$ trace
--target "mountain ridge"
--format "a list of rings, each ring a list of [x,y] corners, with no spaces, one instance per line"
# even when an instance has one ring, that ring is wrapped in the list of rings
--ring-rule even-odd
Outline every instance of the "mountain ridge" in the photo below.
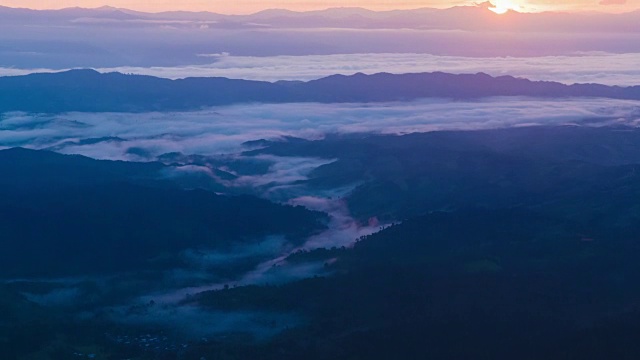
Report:
[[[228,14],[214,11],[204,10],[171,10],[154,12],[138,10],[122,7],[112,6],[106,5],[95,7],[72,6],[68,7],[45,9],[35,9],[27,7],[12,6],[0,5],[0,10],[26,10],[36,12],[45,12],[54,11],[61,12],[82,10],[83,11],[122,11],[124,12],[151,15],[157,15],[177,13],[202,14],[207,14],[225,16],[250,16],[271,14],[281,15],[285,13],[290,14],[338,14],[342,15],[341,12],[349,14],[389,14],[407,12],[432,11],[440,11],[464,9],[485,9],[490,6],[490,1],[479,2],[474,5],[458,5],[440,8],[436,7],[422,6],[411,8],[405,8],[378,10],[360,6],[335,6],[317,9],[305,10],[295,10],[275,7],[242,14]],[[525,11],[509,10],[514,13],[529,14],[551,14],[558,13],[588,15],[598,14],[617,15],[639,13],[640,9],[621,12],[617,12],[597,11],[597,10],[577,12],[555,11],[550,10],[546,11]]]
[[[48,23],[72,23],[80,19],[107,19],[124,22],[187,21],[206,21],[215,22],[211,26],[253,27],[258,22],[274,28],[342,28],[377,29],[440,29],[479,30],[521,32],[535,31],[539,32],[558,31],[573,33],[586,31],[596,25],[603,31],[610,32],[637,33],[640,29],[637,25],[640,14],[638,9],[620,13],[598,11],[586,13],[549,11],[537,12],[520,12],[511,10],[501,16],[489,10],[491,6],[488,2],[472,5],[456,6],[445,8],[422,7],[409,9],[375,10],[359,7],[332,7],[324,9],[303,11],[273,8],[246,14],[228,14],[209,11],[186,11],[182,10],[154,12],[148,12],[115,7],[104,7],[94,8],[74,7],[58,9],[35,9],[0,6],[0,19],[8,23],[39,22]],[[345,25],[345,18],[349,20]]]
[[[0,77],[0,112],[16,111],[42,113],[83,112],[131,112],[196,110],[208,107],[247,103],[362,103],[408,101],[428,98],[475,99],[490,97],[514,96],[549,98],[594,97],[631,100],[640,100],[640,86],[623,87],[594,84],[574,84],[570,85],[549,81],[536,81],[510,76],[493,77],[484,73],[468,74],[453,74],[441,72],[400,74],[380,73],[369,75],[359,73],[352,75],[334,75],[306,82],[292,81],[271,82],[233,79],[220,77],[204,78],[188,78],[173,80],[145,75],[129,75],[115,72],[102,73],[89,69],[78,69],[57,73],[41,73],[18,76]]]

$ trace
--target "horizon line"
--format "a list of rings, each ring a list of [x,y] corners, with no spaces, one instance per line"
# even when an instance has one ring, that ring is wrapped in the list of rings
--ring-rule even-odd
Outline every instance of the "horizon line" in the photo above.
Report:
[[[94,7],[73,6],[69,7],[51,8],[40,8],[18,7],[3,5],[0,4],[0,9],[25,10],[38,12],[43,11],[87,10],[105,10],[121,11],[145,14],[157,14],[155,15],[175,13],[206,14],[229,16],[251,16],[271,11],[281,11],[300,14],[323,12],[334,10],[361,10],[376,13],[405,12],[427,10],[444,11],[459,8],[472,8],[485,9],[490,12],[489,7],[485,5],[489,1],[482,3],[478,3],[466,5],[458,5],[446,7],[432,7],[398,8],[382,10],[369,8],[360,6],[337,6],[306,10],[296,10],[284,8],[266,8],[258,11],[242,13],[226,13],[207,10],[187,10],[179,9],[171,10],[153,11],[137,10],[129,8],[106,5]],[[619,15],[628,14],[640,12],[640,7],[633,10],[618,12],[591,10],[576,11],[564,10],[521,11],[511,9],[506,13],[517,14],[586,14]],[[499,16],[505,16],[501,15],[495,14]]]
[[[314,79],[304,80],[260,80],[220,76],[191,76],[176,78],[171,78],[155,75],[143,74],[132,72],[131,73],[109,68],[87,67],[75,67],[77,68],[60,69],[56,70],[50,69],[34,69],[39,71],[24,74],[6,75],[0,75],[0,79],[5,78],[12,78],[38,76],[45,75],[63,75],[71,73],[90,73],[96,75],[118,75],[159,79],[171,81],[178,81],[192,79],[222,79],[275,84],[283,82],[302,83],[307,83],[319,80],[336,77],[343,77],[350,78],[363,76],[370,77],[384,75],[398,76],[419,75],[441,75],[464,76],[485,76],[493,79],[510,78],[516,80],[525,80],[534,83],[554,83],[568,86],[579,85],[593,85],[604,86],[612,88],[640,88],[640,84],[634,85],[609,85],[597,82],[565,82],[553,80],[535,80],[528,77],[509,74],[494,75],[484,71],[468,72],[457,72],[436,70],[432,71],[404,72],[390,72],[386,71],[368,72],[359,71],[347,74],[343,73],[335,73]]]

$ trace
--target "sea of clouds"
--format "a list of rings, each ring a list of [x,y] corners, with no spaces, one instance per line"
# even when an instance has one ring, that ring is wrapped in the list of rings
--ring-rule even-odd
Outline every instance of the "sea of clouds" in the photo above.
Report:
[[[402,53],[380,53],[259,57],[255,56],[237,56],[224,53],[216,54],[200,54],[201,58],[211,59],[210,63],[193,65],[144,67],[132,66],[97,68],[102,72],[117,72],[147,75],[174,79],[190,77],[221,77],[267,81],[290,80],[308,81],[336,74],[349,75],[360,72],[368,74],[383,72],[390,72],[395,74],[439,71],[454,73],[471,73],[484,72],[494,76],[509,75],[536,80],[556,81],[569,84],[578,83],[597,83],[609,85],[629,86],[640,85],[640,53],[622,53],[589,52],[558,56],[518,57],[473,57]],[[21,75],[32,73],[60,71],[43,68],[25,69],[0,67],[0,76]]]
[[[581,98],[546,100],[512,97],[504,97],[470,101],[454,101],[434,99],[409,102],[357,104],[319,104],[315,103],[234,105],[190,112],[158,113],[71,113],[54,115],[42,114],[8,113],[0,114],[0,147],[20,146],[36,149],[48,149],[69,154],[79,154],[98,159],[142,161],[150,161],[165,153],[174,152],[212,156],[237,153],[246,149],[241,145],[247,141],[262,139],[276,139],[289,136],[311,139],[322,139],[326,134],[343,133],[369,133],[399,134],[443,130],[468,130],[537,125],[551,125],[580,123],[586,120],[596,124],[622,123],[633,126],[637,125],[640,118],[640,102],[634,101],[591,98]]]
[[[148,68],[126,67],[98,69],[103,72],[113,71],[149,75],[174,79],[189,77],[222,77],[270,81],[287,80],[311,80],[336,74],[349,75],[360,72],[367,74],[386,72],[398,74],[439,71],[453,73],[471,73],[484,72],[494,76],[509,75],[537,80],[556,81],[569,84],[578,83],[599,83],[609,85],[631,86],[640,85],[640,70],[637,65],[640,61],[640,53],[629,53],[617,54],[601,52],[577,53],[571,56],[509,57],[473,57],[396,53],[319,55],[258,57],[244,56],[233,56],[226,54],[210,54],[217,60],[212,64],[177,67],[152,67]]]

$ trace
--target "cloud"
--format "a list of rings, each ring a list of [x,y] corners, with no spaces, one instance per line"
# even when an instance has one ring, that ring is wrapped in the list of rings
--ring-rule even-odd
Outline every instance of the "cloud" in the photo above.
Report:
[[[197,56],[202,57],[213,58],[217,59],[230,56],[231,55],[227,52],[222,52],[224,53],[203,54],[197,54]]]
[[[248,176],[241,176],[224,184],[231,187],[260,188],[265,189],[262,195],[273,200],[280,200],[288,198],[294,191],[291,184],[307,179],[310,172],[318,167],[335,161],[335,159],[309,158],[299,157],[283,157],[268,155],[255,156],[256,159],[272,163],[267,174],[254,175]]]
[[[115,26],[67,23],[63,26],[46,26],[42,32],[40,22],[28,27],[22,23],[2,25],[6,31],[0,32],[0,66],[23,69],[86,67],[109,69],[131,69],[135,72],[149,71],[155,74],[165,73],[172,77],[181,77],[194,72],[204,73],[208,64],[221,60],[228,65],[239,59],[270,64],[270,57],[339,55],[344,54],[360,54],[362,58],[369,54],[422,54],[475,57],[476,65],[482,65],[482,58],[560,56],[572,56],[579,52],[640,53],[640,29],[631,15],[620,20],[598,19],[576,15],[580,23],[572,25],[554,16],[549,20],[523,21],[519,29],[520,20],[479,22],[489,24],[502,24],[503,28],[478,29],[468,26],[476,22],[457,18],[447,21],[437,17],[432,24],[419,13],[414,18],[414,28],[407,28],[405,24],[397,24],[398,28],[348,29],[338,23],[327,28],[241,27],[202,29],[200,24],[182,25],[176,24],[166,25]],[[19,73],[17,69],[3,69],[0,73],[14,74]],[[316,62],[317,69],[321,70],[332,63]],[[381,70],[396,72],[392,62],[391,66]],[[235,77],[233,71],[218,75]],[[264,71],[271,72],[266,65]]]
[[[228,265],[254,258],[277,256],[287,249],[289,245],[283,236],[274,236],[267,237],[261,241],[250,244],[233,244],[225,251],[215,250],[217,251],[209,251],[202,249],[189,249],[183,252],[181,259],[193,267],[204,269],[216,268],[221,266]]]
[[[150,160],[164,153],[179,152],[214,157],[241,157],[244,141],[289,136],[320,139],[328,134],[373,132],[395,134],[443,130],[468,130],[537,125],[580,124],[588,122],[592,126],[611,124],[640,125],[640,102],[605,99],[537,99],[512,97],[466,101],[430,100],[396,103],[347,104],[263,104],[228,106],[192,112],[125,114],[70,113],[57,115],[10,113],[0,114],[0,147],[17,145],[40,149],[53,148],[64,153],[76,153],[102,159],[140,160],[141,153]],[[377,231],[380,226],[374,218],[369,223],[360,223],[353,219],[342,199],[356,184],[342,188],[318,191],[296,183],[306,178],[311,170],[334,159],[327,159],[268,156],[261,159],[273,165],[265,175],[239,176],[234,185],[260,188],[262,196],[330,214],[328,229],[294,245],[277,235],[216,251],[201,249],[181,253],[182,267],[164,272],[157,283],[135,288],[131,299],[119,300],[127,304],[98,311],[94,315],[106,314],[113,321],[127,325],[145,325],[195,339],[233,331],[248,331],[257,338],[268,337],[301,323],[296,314],[210,311],[178,304],[189,294],[220,289],[226,285],[275,284],[325,273],[323,262],[287,263],[287,255],[301,249],[349,246],[359,237]],[[75,286],[66,286],[44,294],[30,294],[32,301],[48,305],[67,306],[90,294],[79,293]],[[176,170],[209,173],[205,167],[186,166]],[[232,275],[218,271],[231,267],[241,269]],[[131,147],[141,150],[132,154]]]
[[[625,0],[603,0],[598,4],[603,5],[623,5],[627,3],[627,1]]]
[[[21,113],[7,113],[0,115],[0,146],[23,146],[38,149],[52,149],[64,153],[80,154],[99,159],[126,160],[140,160],[140,153],[149,156],[148,161],[164,153],[176,152],[214,156],[239,153],[244,150],[243,142],[259,139],[275,139],[287,136],[318,139],[329,133],[355,133],[366,132],[398,134],[439,130],[482,129],[538,124],[550,125],[577,122],[588,118],[626,121],[630,124],[640,117],[640,102],[596,98],[556,99],[543,100],[527,98],[506,97],[469,101],[452,101],[436,99],[399,103],[341,104],[319,104],[315,103],[235,105],[190,112],[129,114],[125,113],[72,113],[56,115],[33,115]],[[272,170],[279,178],[285,175],[293,182],[318,163],[329,160],[290,159],[290,163],[275,165]],[[247,184],[265,184],[278,179],[244,177]]]
[[[612,124],[640,126],[640,102],[595,98],[551,99],[546,100],[512,97],[504,97],[470,101],[454,101],[435,99],[410,102],[358,104],[263,104],[228,106],[192,112],[127,114],[123,113],[71,113],[58,115],[9,113],[0,115],[0,146],[22,146],[39,149],[54,149],[62,153],[81,154],[100,159],[129,160],[151,160],[160,155],[171,152],[201,155],[212,158],[240,158],[246,141],[260,139],[276,139],[288,136],[319,140],[328,134],[371,133],[399,134],[443,130],[467,130],[539,125],[580,124],[589,122],[589,126]],[[276,238],[237,247],[227,252],[192,252],[183,254],[188,265],[181,274],[173,273],[172,283],[184,285],[208,281],[215,282],[203,288],[188,288],[166,295],[172,299],[202,290],[221,288],[220,275],[206,270],[224,264],[225,258],[242,263],[256,254],[260,265],[237,279],[237,283],[274,282],[306,276],[322,271],[322,264],[285,264],[286,254],[299,248],[310,249],[319,247],[348,246],[358,237],[377,230],[377,223],[359,224],[350,215],[340,198],[349,191],[350,187],[320,191],[307,188],[299,183],[314,169],[333,160],[327,159],[266,156],[260,159],[271,165],[266,174],[240,176],[235,180],[227,180],[229,186],[252,188],[267,198],[326,212],[331,215],[329,229],[308,239],[301,245],[283,244]],[[188,166],[174,170],[208,173],[207,168]]]
[[[372,221],[368,224],[359,224],[350,214],[346,202],[339,198],[336,199],[312,196],[304,196],[290,200],[291,204],[304,206],[313,210],[322,211],[331,214],[331,223],[327,231],[311,237],[306,241],[304,245],[296,250],[310,250],[320,248],[343,247],[341,246],[349,247],[353,245],[357,239],[363,236],[369,235],[379,230],[378,221]]]
[[[175,305],[188,296],[206,291],[220,290],[229,284],[240,286],[254,284],[279,284],[301,279],[324,273],[324,262],[287,263],[287,257],[300,250],[311,250],[320,248],[345,247],[351,247],[360,237],[372,234],[381,228],[375,219],[366,224],[359,224],[350,214],[346,203],[338,197],[328,197],[320,195],[311,195],[315,191],[307,189],[306,195],[291,199],[288,204],[304,206],[312,210],[325,212],[331,215],[327,230],[310,237],[301,245],[295,246],[267,239],[264,243],[260,243],[257,250],[253,247],[244,247],[238,251],[239,257],[248,256],[254,251],[259,254],[265,252],[273,256],[271,258],[258,264],[255,268],[236,279],[226,279],[222,281],[214,281],[205,285],[191,286],[170,290],[163,293],[157,293],[140,297],[139,302],[146,303],[152,300],[168,306]],[[224,263],[226,258],[218,253],[210,254],[201,252],[193,258],[195,263],[215,264]],[[350,188],[336,189],[336,193],[346,194]],[[236,257],[230,253],[231,258]]]
[[[224,77],[264,81],[295,80],[307,81],[335,74],[349,75],[359,72],[370,74],[381,72],[407,73],[441,71],[455,73],[469,73],[484,72],[494,76],[509,75],[528,78],[532,80],[547,80],[568,83],[596,83],[625,86],[640,85],[640,53],[629,53],[619,54],[596,52],[558,56],[528,57],[485,57],[481,58],[422,54],[379,54],[355,54],[263,57],[237,56],[226,54],[207,54],[216,61],[209,64],[166,67],[122,67],[97,69],[103,72],[112,72],[133,73],[175,79],[189,77]],[[0,68],[0,75],[19,75],[34,72],[50,72],[54,70]]]

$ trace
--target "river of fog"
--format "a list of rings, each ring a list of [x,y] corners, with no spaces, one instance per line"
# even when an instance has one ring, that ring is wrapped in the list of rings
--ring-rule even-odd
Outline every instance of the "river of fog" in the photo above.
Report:
[[[47,149],[67,154],[80,154],[98,159],[137,161],[152,161],[162,154],[176,152],[209,156],[242,156],[243,142],[260,139],[280,139],[290,136],[308,139],[321,139],[328,134],[373,133],[397,134],[445,130],[466,130],[543,125],[595,126],[612,125],[640,126],[640,102],[605,99],[568,99],[542,100],[527,98],[492,98],[475,101],[428,100],[400,103],[346,104],[260,104],[227,106],[191,112],[171,113],[72,113],[55,115],[43,114],[7,113],[0,116],[0,147],[20,146],[37,149]],[[219,332],[248,328],[265,337],[282,329],[263,326],[276,320],[281,327],[293,326],[299,321],[294,314],[266,314],[252,313],[220,314],[178,304],[186,297],[202,291],[219,289],[226,285],[271,284],[322,274],[324,263],[307,263],[287,264],[286,257],[297,250],[330,247],[350,246],[360,237],[378,231],[381,225],[374,220],[365,225],[353,219],[341,197],[350,191],[349,187],[319,192],[297,184],[314,169],[335,159],[324,159],[261,155],[272,164],[268,173],[237,178],[238,186],[260,187],[262,197],[325,212],[330,215],[328,229],[305,240],[302,244],[294,245],[276,234],[248,245],[232,247],[223,252],[192,251],[181,254],[190,267],[166,270],[155,289],[146,289],[124,303],[98,309],[97,313],[107,312],[118,323],[163,327],[179,326],[184,335],[202,336],[202,331]],[[44,294],[27,294],[33,301],[54,306],[66,306],[96,294],[88,294],[72,281],[65,281],[56,289]],[[251,270],[230,278],[221,278],[211,270],[231,262],[240,262],[255,258],[260,259]],[[148,306],[152,301],[159,306]],[[95,282],[108,283],[105,279]]]

